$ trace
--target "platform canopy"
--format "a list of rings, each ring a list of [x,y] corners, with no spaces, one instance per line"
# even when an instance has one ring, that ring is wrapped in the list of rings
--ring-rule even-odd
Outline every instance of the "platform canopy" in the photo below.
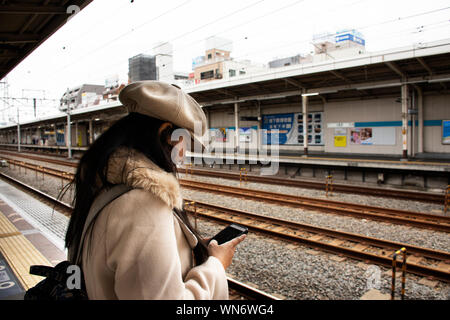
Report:
[[[0,0],[0,79],[4,78],[7,74],[55,32],[67,22],[69,17],[78,12],[88,5],[93,0]]]
[[[240,106],[254,106],[257,100],[261,106],[270,105],[297,103],[301,102],[301,94],[316,93],[310,100],[320,102],[342,101],[354,99],[362,100],[384,97],[400,97],[400,88],[402,84],[409,84],[413,87],[422,89],[424,94],[433,93],[448,94],[450,89],[450,39],[380,52],[362,54],[339,60],[329,59],[323,62],[270,69],[270,72],[249,75],[226,80],[219,80],[197,85],[185,90],[205,107],[212,109],[225,108],[229,105],[238,102]]]

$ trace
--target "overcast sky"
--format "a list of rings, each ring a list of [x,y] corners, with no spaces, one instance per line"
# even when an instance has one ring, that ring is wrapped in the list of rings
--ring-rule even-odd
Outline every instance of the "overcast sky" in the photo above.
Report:
[[[155,43],[170,41],[173,45],[174,67],[176,71],[190,72],[193,58],[204,54],[206,37],[217,36],[227,38],[233,42],[232,57],[238,60],[248,59],[254,62],[266,64],[273,59],[299,54],[307,54],[313,50],[311,42],[314,34],[336,31],[347,28],[360,30],[366,41],[366,50],[372,52],[431,41],[450,38],[450,3],[446,0],[333,0],[232,0],[222,1],[200,0],[172,0],[158,1],[136,0],[95,0],[75,16],[27,58],[7,76],[10,96],[42,96],[43,92],[30,90],[45,90],[45,97],[59,99],[66,89],[84,83],[103,84],[107,77],[117,74],[126,82],[128,69],[128,58],[141,53],[152,54]]]

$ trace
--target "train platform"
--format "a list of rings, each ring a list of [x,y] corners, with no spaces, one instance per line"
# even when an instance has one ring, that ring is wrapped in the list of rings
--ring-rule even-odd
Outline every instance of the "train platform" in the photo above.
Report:
[[[302,164],[327,167],[354,168],[361,168],[387,170],[442,172],[450,172],[450,155],[446,154],[432,153],[419,154],[414,157],[402,158],[401,155],[396,156],[390,155],[368,154],[357,154],[327,153],[315,151],[310,151],[308,155],[304,155],[303,152],[284,150],[279,150],[277,156],[272,156],[269,152],[257,150],[246,150],[246,152],[208,153],[201,154],[193,153],[194,158],[198,158],[202,157],[204,162],[211,162],[216,161],[216,163],[230,164],[244,162],[252,164],[278,162],[279,164],[294,165]],[[56,153],[67,152],[67,147],[63,146],[51,146],[29,145],[24,144],[20,146],[28,151],[33,150],[43,150]],[[71,147],[72,151],[85,152],[89,147]],[[0,144],[0,147],[12,147],[17,148],[17,144]]]
[[[292,152],[288,152],[280,150],[277,156],[261,153],[254,152],[246,153],[206,153],[202,155],[196,153],[190,154],[196,158],[203,157],[203,161],[209,163],[216,161],[218,164],[221,159],[223,164],[244,163],[257,163],[268,164],[274,162],[281,164],[292,165],[310,165],[327,167],[379,169],[384,170],[418,171],[439,172],[450,172],[450,157],[441,155],[430,155],[414,158],[402,159],[400,155],[399,157],[364,154],[351,154],[312,153],[305,155]]]
[[[44,278],[28,274],[31,265],[54,265],[66,259],[63,237],[68,218],[32,197],[5,182],[0,179],[0,300],[22,300],[26,290],[39,282]]]

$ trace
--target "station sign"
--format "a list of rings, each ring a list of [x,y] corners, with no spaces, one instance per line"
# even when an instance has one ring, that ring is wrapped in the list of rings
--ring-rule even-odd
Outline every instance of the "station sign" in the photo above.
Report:
[[[355,127],[355,123],[353,122],[337,122],[335,123],[327,123],[327,128],[351,128]]]

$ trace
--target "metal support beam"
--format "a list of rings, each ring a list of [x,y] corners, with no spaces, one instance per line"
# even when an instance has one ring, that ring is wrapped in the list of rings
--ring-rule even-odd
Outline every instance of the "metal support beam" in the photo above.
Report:
[[[236,152],[238,152],[239,146],[239,104],[240,103],[236,102],[234,104],[234,114],[235,132],[235,140]]]
[[[89,122],[89,145],[92,145],[93,143],[93,128],[92,119],[90,119]]]
[[[418,114],[418,153],[423,153],[424,151],[423,147],[424,135],[424,127],[423,110],[424,112],[423,95],[422,88],[418,86],[414,86],[417,91],[418,97],[417,96]]]
[[[78,140],[78,133],[79,135],[78,128],[78,121],[75,121],[75,139],[76,141],[75,146],[78,147],[79,147]]]
[[[284,78],[285,82],[290,84],[302,90],[305,90],[305,86],[303,84],[296,80],[289,78]]]
[[[339,72],[334,70],[330,70],[329,72],[338,78],[345,81],[349,83],[353,83],[353,81],[343,75]]]
[[[260,101],[256,101],[257,105],[257,117],[258,121],[257,134],[257,149],[260,150],[261,150],[261,139],[262,123],[261,106],[261,105]]]
[[[8,44],[29,43],[35,43],[40,41],[41,39],[39,35],[33,34],[26,34],[6,33],[0,33],[0,43],[4,44]]]
[[[66,130],[67,136],[67,140],[66,140],[68,151],[68,158],[71,159],[72,157],[72,153],[71,144],[72,140],[71,133],[71,119],[70,112],[68,112],[67,115],[67,132]]]
[[[407,77],[407,75],[393,62],[385,62],[386,65],[393,71],[397,74],[403,79],[406,79]]]
[[[21,150],[21,131],[20,126],[19,111],[19,107],[17,107],[17,130],[18,152],[22,151]]]
[[[419,57],[416,57],[417,61],[421,64],[423,68],[427,70],[430,76],[434,75],[432,70],[426,63],[423,58]]]
[[[405,84],[401,86],[401,91],[402,113],[402,157],[403,159],[407,159],[408,153],[408,143],[407,139],[408,135],[408,86],[409,85]]]
[[[57,15],[67,15],[67,8],[59,6],[37,5],[19,5],[21,4],[8,5],[0,4],[0,14],[34,14]]]

